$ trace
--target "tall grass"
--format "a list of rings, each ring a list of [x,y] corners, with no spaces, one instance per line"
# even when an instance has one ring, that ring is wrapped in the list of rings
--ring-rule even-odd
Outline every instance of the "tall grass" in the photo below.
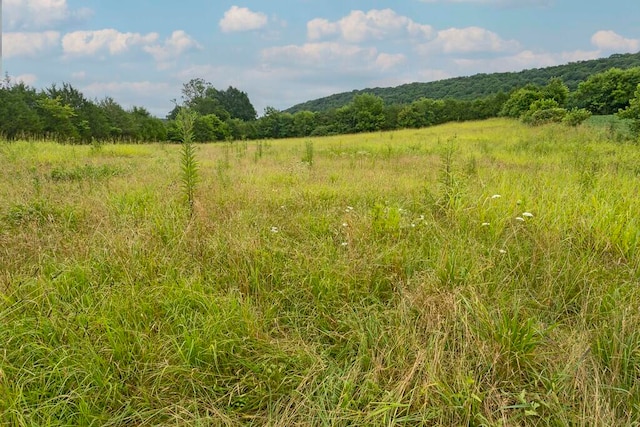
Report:
[[[0,389],[0,425],[538,425],[631,426],[640,423],[640,315],[636,306],[640,296],[639,197],[640,153],[635,145],[620,144],[585,127],[546,126],[534,129],[503,119],[399,132],[258,143],[255,147],[218,144],[198,147],[198,216],[184,206],[181,178],[182,145],[80,147],[41,142],[0,143]],[[313,168],[301,161],[300,147],[312,147]]]

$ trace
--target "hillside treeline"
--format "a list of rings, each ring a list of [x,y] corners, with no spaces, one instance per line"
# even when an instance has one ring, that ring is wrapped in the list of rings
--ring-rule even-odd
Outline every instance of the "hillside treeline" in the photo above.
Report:
[[[341,93],[305,102],[294,106],[285,111],[292,113],[300,111],[325,111],[341,107],[350,103],[355,95],[366,93],[373,94],[382,98],[386,104],[408,104],[420,98],[472,100],[492,96],[500,92],[507,93],[529,84],[541,86],[546,84],[551,78],[557,77],[561,79],[571,91],[575,91],[580,83],[586,80],[592,75],[602,72],[612,68],[627,69],[640,66],[640,52],[633,54],[616,54],[609,57],[572,63],[549,67],[512,72],[484,74],[446,79],[424,83],[411,83],[389,88],[373,88]]]
[[[345,106],[317,112],[303,111],[292,113],[267,107],[259,119],[247,94],[233,87],[221,91],[202,79],[194,79],[183,85],[181,101],[164,119],[155,118],[143,107],[124,108],[110,97],[100,100],[88,100],[81,92],[67,83],[39,91],[24,84],[5,80],[0,90],[0,131],[5,139],[32,138],[42,137],[70,143],[89,143],[95,141],[130,142],[181,141],[175,119],[180,108],[187,108],[198,114],[193,130],[194,141],[203,142],[233,140],[317,136],[424,127],[454,121],[480,120],[500,116],[519,118],[530,124],[564,121],[575,125],[592,114],[607,115],[626,110],[625,117],[640,120],[640,114],[636,114],[640,89],[640,67],[626,69],[613,68],[590,76],[572,91],[562,78],[552,77],[543,84],[528,83],[507,93],[503,92],[470,100],[419,98],[403,104],[386,103],[383,98],[372,93],[355,94]]]

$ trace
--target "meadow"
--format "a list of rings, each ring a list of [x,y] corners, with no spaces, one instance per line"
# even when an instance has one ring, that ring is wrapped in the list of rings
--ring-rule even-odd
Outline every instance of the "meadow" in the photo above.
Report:
[[[0,142],[0,425],[13,426],[202,426],[267,425],[274,426],[421,425],[444,426],[632,426],[640,424],[640,146],[615,140],[605,128],[552,126],[531,128],[512,120],[495,119],[413,130],[307,139],[240,142],[197,145],[198,180],[191,210],[181,187],[180,146],[165,144],[72,146],[43,141]]]

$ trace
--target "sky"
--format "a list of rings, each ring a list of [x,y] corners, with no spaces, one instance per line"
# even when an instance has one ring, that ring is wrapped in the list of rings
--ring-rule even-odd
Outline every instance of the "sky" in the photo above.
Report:
[[[2,0],[3,44],[2,73],[38,89],[69,83],[91,99],[113,98],[125,108],[142,107],[162,118],[180,101],[182,84],[199,77],[221,90],[231,86],[246,92],[259,114],[268,106],[283,110],[298,103],[342,92],[373,87],[384,87],[485,73],[523,70],[640,51],[640,0],[298,0]]]

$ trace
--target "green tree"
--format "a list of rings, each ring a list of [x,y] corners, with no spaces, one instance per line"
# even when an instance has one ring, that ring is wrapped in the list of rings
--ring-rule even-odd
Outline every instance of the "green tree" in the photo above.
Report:
[[[38,102],[40,97],[34,89],[27,86],[23,83],[13,83],[7,77],[0,88],[0,131],[3,137],[10,139],[15,139],[21,136],[33,136],[41,134],[43,130],[43,125],[42,120],[38,113]]]
[[[435,100],[427,98],[422,98],[422,99],[415,101],[409,105],[404,107],[399,114],[398,119],[398,123],[401,127],[408,128],[419,128],[441,123],[444,121],[443,115],[445,107],[445,102],[441,100]]]
[[[299,137],[310,136],[316,127],[317,125],[316,118],[316,114],[312,112],[308,111],[301,111],[293,114],[293,127],[294,135]]]
[[[618,116],[622,118],[631,119],[632,121],[630,128],[632,132],[636,138],[640,138],[640,84],[638,84],[635,91],[634,96],[629,102],[629,106],[619,112]]]
[[[226,91],[217,91],[215,95],[222,106],[229,114],[231,118],[234,118],[246,121],[251,121],[256,119],[257,113],[255,109],[251,103],[247,94],[233,87],[229,86]]]
[[[71,107],[74,111],[74,115],[71,120],[82,143],[90,142],[92,138],[99,139],[106,139],[109,133],[109,129],[107,120],[103,113],[94,102],[89,100],[78,90],[68,83],[63,83],[61,87],[54,84],[43,92],[50,98],[59,98],[63,104]]]
[[[366,93],[364,94],[354,96],[351,106],[353,112],[356,132],[368,132],[381,130],[384,126],[385,122],[384,103],[381,97]]]
[[[617,68],[612,68],[604,72],[593,75],[579,85],[574,97],[577,107],[586,108],[594,114],[604,115],[617,113],[619,110],[624,109],[629,106],[629,102],[634,96],[634,92],[638,84],[640,84],[640,67],[636,67],[625,70]]]
[[[553,77],[549,82],[541,91],[542,98],[547,99],[552,99],[557,103],[557,107],[565,107],[569,96],[569,89],[563,82],[561,78]]]
[[[163,122],[159,119],[151,115],[145,108],[134,106],[129,113],[132,119],[133,123],[134,136],[135,140],[142,142],[154,142],[165,141],[167,138],[167,131]]]
[[[527,86],[513,92],[503,106],[500,112],[500,116],[517,118],[529,110],[532,103],[542,98],[543,96],[539,88],[532,85]]]
[[[217,89],[210,83],[201,78],[195,78],[184,84],[182,90],[182,95],[183,105],[202,116],[214,114],[220,119],[224,121],[234,118],[247,121],[255,120],[257,115],[256,111],[251,103],[247,94],[231,86],[223,91]],[[168,119],[175,119],[179,109],[177,105],[168,115]]]
[[[37,102],[38,109],[43,122],[43,131],[58,140],[63,141],[72,141],[78,138],[79,135],[72,121],[73,117],[75,117],[75,113],[72,107],[63,103],[61,97],[51,98],[46,96],[42,96]]]
[[[268,106],[265,109],[264,115],[259,119],[257,125],[259,138],[285,138],[294,136],[294,131],[293,116],[289,113],[285,113],[278,110],[273,107]]]
[[[137,140],[136,133],[135,123],[132,116],[126,111],[111,97],[107,97],[100,101],[98,105],[105,117],[107,121],[109,131],[108,132],[109,138],[114,141],[118,141],[127,140],[125,141]]]
[[[231,137],[231,133],[229,127],[226,123],[221,120],[214,114],[210,114],[202,116],[198,115],[195,120],[193,128],[193,133],[194,141],[201,142],[223,141]]]

